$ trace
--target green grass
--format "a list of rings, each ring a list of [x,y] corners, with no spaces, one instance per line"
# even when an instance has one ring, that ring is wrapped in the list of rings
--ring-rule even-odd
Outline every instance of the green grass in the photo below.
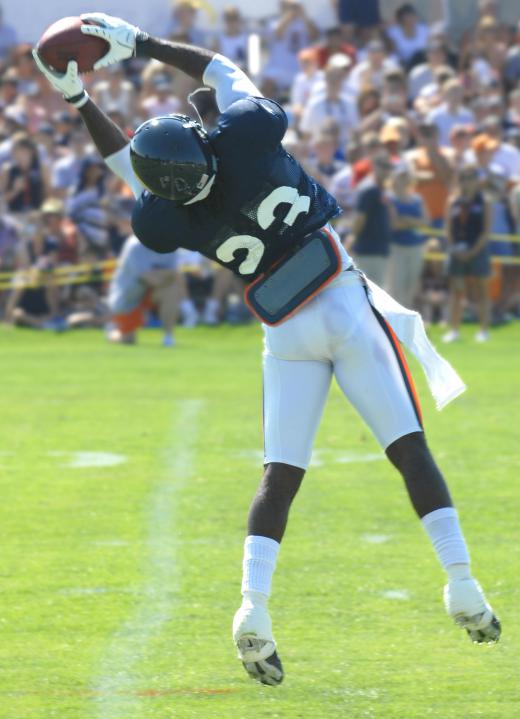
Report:
[[[260,330],[256,327],[179,331],[179,348],[161,349],[157,332],[143,333],[139,347],[109,347],[99,332],[56,335],[0,329],[0,361],[2,394],[0,474],[2,546],[0,564],[0,717],[8,719],[240,719],[244,718],[381,719],[513,719],[519,714],[520,636],[519,623],[518,428],[520,424],[519,325],[495,332],[489,345],[475,346],[468,328],[463,342],[444,351],[469,384],[469,391],[441,414],[436,412],[420,372],[416,372],[430,444],[447,476],[461,513],[476,572],[503,621],[504,639],[496,647],[475,647],[444,615],[441,599],[444,578],[394,471],[385,461],[340,463],[341,456],[377,454],[377,444],[335,387],[316,442],[323,462],[310,470],[295,504],[276,573],[271,609],[287,680],[278,688],[262,687],[248,680],[234,655],[229,626],[240,599],[241,557],[247,508],[260,476],[261,422]],[[126,456],[123,464],[103,467],[69,467],[77,452],[104,452]],[[365,535],[386,535],[386,543],[370,544]],[[406,592],[407,599],[388,599],[385,592]]]

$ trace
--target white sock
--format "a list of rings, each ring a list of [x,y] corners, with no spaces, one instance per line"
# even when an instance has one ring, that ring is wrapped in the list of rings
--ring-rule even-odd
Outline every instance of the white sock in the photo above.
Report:
[[[181,300],[180,307],[183,316],[187,316],[191,315],[196,314],[196,309],[194,303],[191,299],[188,298]]]
[[[470,568],[470,558],[466,543],[461,530],[456,509],[452,507],[444,507],[436,510],[422,517],[421,521],[428,535],[441,564],[450,579],[465,579],[471,577]]]
[[[245,539],[244,548],[242,592],[244,598],[254,603],[260,603],[257,593],[264,595],[265,599],[262,603],[266,602],[271,592],[271,583],[280,546],[275,540],[266,537],[250,535]]]
[[[205,311],[208,312],[213,313],[217,313],[220,307],[220,303],[217,299],[209,298],[206,303],[205,307]]]

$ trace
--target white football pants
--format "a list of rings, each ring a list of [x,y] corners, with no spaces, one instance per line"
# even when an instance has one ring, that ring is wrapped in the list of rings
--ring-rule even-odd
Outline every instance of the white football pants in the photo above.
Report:
[[[352,270],[342,272],[339,277],[291,318],[277,327],[264,326],[265,340],[264,365],[264,419],[265,463],[278,462],[306,469],[310,461],[313,444],[333,376],[346,397],[356,409],[384,449],[400,437],[413,432],[422,431],[421,416],[412,379],[398,341],[387,323],[369,303],[360,275]]]

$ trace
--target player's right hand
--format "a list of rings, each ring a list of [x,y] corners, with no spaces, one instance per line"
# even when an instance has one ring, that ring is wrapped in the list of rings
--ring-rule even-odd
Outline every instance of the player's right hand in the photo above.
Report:
[[[117,17],[101,13],[82,13],[81,18],[85,23],[80,30],[85,34],[100,38],[106,41],[110,46],[108,52],[94,64],[93,69],[97,70],[129,58],[135,55],[137,37],[142,32],[139,28]]]

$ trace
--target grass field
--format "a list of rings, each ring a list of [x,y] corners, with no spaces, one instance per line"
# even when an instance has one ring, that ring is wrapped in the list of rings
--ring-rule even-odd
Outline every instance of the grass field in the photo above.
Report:
[[[475,570],[503,622],[503,639],[497,647],[475,646],[445,617],[441,599],[444,578],[396,475],[359,419],[334,387],[317,442],[316,460],[297,499],[276,572],[271,609],[287,680],[277,689],[251,683],[236,658],[229,633],[232,616],[240,601],[241,558],[247,508],[261,473],[261,413],[260,332],[258,327],[180,330],[176,350],[161,349],[157,332],[143,333],[139,347],[109,347],[99,332],[58,335],[0,329],[0,358],[2,397],[0,469],[1,482],[0,717],[7,719],[257,719],[424,719],[514,719],[520,715],[520,597],[518,428],[520,424],[520,325],[498,330],[489,345],[475,346],[468,327],[464,342],[445,351],[467,381],[470,391],[438,415],[420,374],[416,372],[430,443],[448,478],[464,521]]]

